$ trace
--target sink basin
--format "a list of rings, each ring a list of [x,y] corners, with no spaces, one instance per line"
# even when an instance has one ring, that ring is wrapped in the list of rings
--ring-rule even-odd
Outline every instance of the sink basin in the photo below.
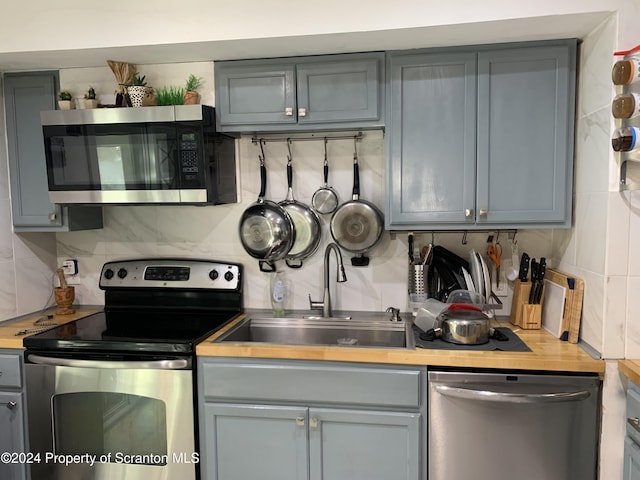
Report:
[[[402,348],[416,348],[410,324],[403,322],[391,322],[387,320],[379,320],[328,318],[311,319],[307,318],[246,318],[233,328],[218,338],[213,342],[260,343],[294,345],[325,345],[357,347]]]

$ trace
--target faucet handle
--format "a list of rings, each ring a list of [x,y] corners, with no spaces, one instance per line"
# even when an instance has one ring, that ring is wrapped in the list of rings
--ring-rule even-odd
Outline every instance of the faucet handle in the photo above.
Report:
[[[389,313],[390,312],[392,314],[390,319],[389,320],[393,322],[398,322],[402,321],[401,317],[400,316],[400,310],[397,308],[392,307],[388,307],[385,312]]]
[[[310,309],[318,309],[322,310],[324,306],[324,302],[313,301],[311,298],[311,294],[310,293],[308,294]]]

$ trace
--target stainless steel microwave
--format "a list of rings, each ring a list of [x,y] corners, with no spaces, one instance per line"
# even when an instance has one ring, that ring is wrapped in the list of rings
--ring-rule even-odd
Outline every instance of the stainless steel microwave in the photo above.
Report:
[[[202,105],[174,106],[41,111],[50,201],[59,204],[218,204],[237,202],[235,144],[234,138],[215,132],[215,108]]]

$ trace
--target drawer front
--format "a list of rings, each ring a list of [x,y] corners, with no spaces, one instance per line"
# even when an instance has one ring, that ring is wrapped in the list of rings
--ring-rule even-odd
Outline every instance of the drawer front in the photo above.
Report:
[[[292,402],[308,404],[341,404],[382,406],[408,408],[420,406],[421,379],[424,375],[420,369],[407,369],[364,367],[349,365],[338,365],[322,366],[300,363],[275,363],[223,361],[204,361],[200,369],[202,391],[206,400],[218,400],[284,402]]]
[[[22,387],[20,357],[16,355],[4,355],[0,354],[0,387]]]

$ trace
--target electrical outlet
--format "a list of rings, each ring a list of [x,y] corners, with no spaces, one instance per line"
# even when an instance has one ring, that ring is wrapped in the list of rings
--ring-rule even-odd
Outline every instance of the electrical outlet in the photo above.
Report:
[[[78,273],[78,261],[75,259],[67,259],[63,264],[63,270],[65,275],[77,275]]]

